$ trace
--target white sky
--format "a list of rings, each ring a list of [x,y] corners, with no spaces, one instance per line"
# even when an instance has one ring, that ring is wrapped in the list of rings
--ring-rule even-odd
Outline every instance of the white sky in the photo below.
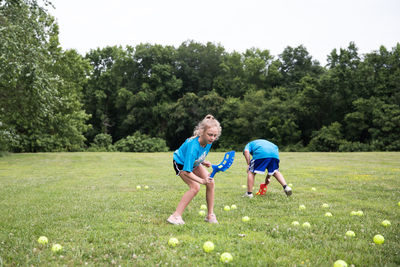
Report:
[[[196,0],[50,0],[56,9],[49,8],[49,12],[57,19],[60,29],[59,39],[63,49],[75,48],[83,55],[93,49],[116,45],[133,46],[144,43],[179,46],[183,41],[192,40],[204,44],[211,42],[222,45],[228,52],[236,51],[241,52],[253,47],[268,50],[276,57],[288,46],[296,47],[303,44],[311,56],[325,66],[327,55],[335,48],[347,48],[351,41],[355,42],[360,54],[368,53],[378,49],[382,44],[390,51],[400,40],[400,0]]]

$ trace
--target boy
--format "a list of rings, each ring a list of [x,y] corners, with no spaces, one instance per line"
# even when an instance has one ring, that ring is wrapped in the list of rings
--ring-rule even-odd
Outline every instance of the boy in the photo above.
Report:
[[[243,153],[245,158],[248,165],[247,174],[247,191],[243,197],[253,198],[252,190],[254,185],[255,177],[257,173],[261,174],[265,174],[266,169],[267,173],[264,184],[260,184],[260,188],[256,195],[264,195],[267,190],[267,185],[269,184],[271,175],[272,177],[273,175],[282,186],[286,195],[289,196],[292,194],[292,189],[287,185],[285,180],[283,176],[279,171],[279,151],[277,146],[271,142],[263,139],[260,139],[249,142],[245,147]],[[251,159],[250,154],[252,157]]]

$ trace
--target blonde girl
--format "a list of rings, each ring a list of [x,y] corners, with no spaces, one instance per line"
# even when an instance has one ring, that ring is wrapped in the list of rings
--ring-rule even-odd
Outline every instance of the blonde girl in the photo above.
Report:
[[[200,189],[201,184],[206,185],[206,199],[208,211],[205,221],[211,223],[218,223],[213,210],[214,206],[214,179],[210,178],[210,174],[205,167],[211,167],[211,163],[205,160],[213,142],[217,140],[221,134],[221,127],[219,122],[211,115],[207,115],[203,120],[198,123],[194,130],[193,136],[187,139],[173,154],[173,166],[177,176],[178,176],[188,185],[189,190],[185,192],[175,211],[167,220],[170,224],[179,225],[186,223],[182,220],[182,215],[185,209],[192,199],[196,196]]]

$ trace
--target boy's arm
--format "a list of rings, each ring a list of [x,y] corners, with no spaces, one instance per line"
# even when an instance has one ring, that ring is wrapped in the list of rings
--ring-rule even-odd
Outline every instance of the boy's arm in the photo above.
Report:
[[[243,153],[247,163],[247,165],[250,165],[251,155],[250,157],[250,152],[248,150],[244,150],[244,152]]]

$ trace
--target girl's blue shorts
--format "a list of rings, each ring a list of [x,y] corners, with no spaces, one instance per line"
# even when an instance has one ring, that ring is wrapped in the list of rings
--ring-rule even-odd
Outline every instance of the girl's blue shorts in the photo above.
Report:
[[[250,162],[249,169],[252,173],[265,174],[266,168],[268,171],[268,175],[272,175],[277,171],[279,170],[279,159],[273,158],[262,158],[264,159],[260,159],[252,160]]]

